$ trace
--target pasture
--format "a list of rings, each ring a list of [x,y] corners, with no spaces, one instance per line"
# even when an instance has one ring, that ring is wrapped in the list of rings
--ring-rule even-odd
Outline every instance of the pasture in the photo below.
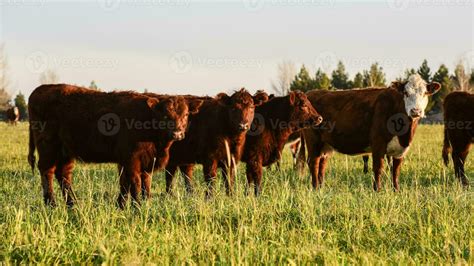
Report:
[[[388,167],[385,167],[382,192],[376,193],[372,190],[372,173],[364,174],[362,158],[336,154],[330,161],[324,187],[318,191],[311,190],[308,170],[300,178],[292,168],[291,156],[286,149],[281,169],[273,167],[264,171],[262,195],[258,198],[245,195],[245,171],[243,165],[239,167],[236,182],[236,194],[227,198],[220,178],[217,195],[211,200],[204,200],[204,184],[200,168],[196,170],[195,180],[197,191],[193,196],[186,196],[182,178],[177,178],[174,195],[166,195],[163,172],[154,173],[152,188],[153,199],[140,208],[128,207],[124,211],[117,209],[118,179],[115,165],[94,165],[76,164],[73,186],[78,198],[77,205],[71,209],[66,208],[55,180],[55,192],[60,206],[53,208],[46,207],[43,203],[39,174],[32,175],[27,162],[27,123],[21,123],[15,127],[0,123],[0,261],[11,263],[18,261],[28,261],[32,263],[56,264],[86,262],[97,264],[104,263],[143,264],[147,263],[204,264],[211,261],[217,264],[300,264],[315,263],[338,264],[474,264],[474,202],[472,183],[474,169],[471,160],[466,163],[466,170],[471,182],[470,189],[462,189],[458,181],[454,179],[452,165],[446,169],[441,162],[442,126],[420,126],[402,168],[399,193],[392,192]]]

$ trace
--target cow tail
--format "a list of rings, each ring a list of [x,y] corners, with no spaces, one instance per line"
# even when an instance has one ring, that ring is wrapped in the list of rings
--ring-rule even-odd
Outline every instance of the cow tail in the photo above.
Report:
[[[448,135],[448,131],[446,127],[445,126],[444,133],[444,142],[442,152],[442,157],[445,165],[448,166],[449,162],[449,154],[451,151],[451,147]]]
[[[28,162],[32,170],[33,175],[34,173],[35,164],[36,160],[35,155],[35,150],[36,148],[34,139],[33,135],[33,131],[30,123],[29,130],[29,147]]]

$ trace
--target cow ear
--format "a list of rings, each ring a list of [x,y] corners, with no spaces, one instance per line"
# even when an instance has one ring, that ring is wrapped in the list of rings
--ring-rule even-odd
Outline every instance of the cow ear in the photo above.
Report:
[[[437,82],[433,82],[427,85],[427,90],[426,95],[428,95],[429,96],[434,94],[438,92],[441,88],[441,84]]]
[[[254,102],[254,105],[257,106],[261,105],[269,100],[268,94],[263,91],[257,91],[255,95],[252,97]]]
[[[294,105],[296,97],[296,93],[293,91],[289,93],[289,100],[291,105]]]
[[[394,89],[398,91],[403,94],[405,92],[405,88],[406,82],[394,81],[393,81],[390,86],[390,88]]]
[[[199,112],[199,109],[202,105],[204,101],[202,100],[195,99],[189,102],[188,103],[188,109],[190,114],[195,114]]]
[[[216,99],[220,104],[225,105],[230,105],[230,98],[232,98],[225,93],[219,93],[216,97]]]
[[[160,101],[156,98],[151,98],[151,97],[147,99],[147,104],[150,109],[155,109],[157,105],[159,102]]]

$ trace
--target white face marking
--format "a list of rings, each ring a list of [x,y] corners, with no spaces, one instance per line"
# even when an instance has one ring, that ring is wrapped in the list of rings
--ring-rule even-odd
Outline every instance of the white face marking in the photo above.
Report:
[[[388,156],[391,156],[395,158],[402,158],[408,152],[409,148],[409,146],[407,147],[402,147],[399,142],[399,140],[397,136],[394,136],[391,141],[387,144],[387,150],[386,152]]]
[[[426,82],[423,80],[419,74],[415,74],[410,76],[406,85],[405,86],[405,92],[404,99],[407,115],[411,115],[411,110],[417,110],[421,111],[421,117],[424,117],[425,113],[425,109],[428,103],[427,86]]]

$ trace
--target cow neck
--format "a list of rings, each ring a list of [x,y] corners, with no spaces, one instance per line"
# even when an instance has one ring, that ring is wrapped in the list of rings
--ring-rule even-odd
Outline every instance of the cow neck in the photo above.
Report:
[[[420,119],[416,119],[414,120],[410,118],[410,122],[409,129],[406,133],[399,136],[398,135],[399,142],[402,147],[408,147],[412,141],[414,137],[419,120]]]
[[[126,127],[130,130],[133,137],[142,142],[155,142],[155,145],[161,145],[166,142],[166,129],[161,129],[160,120],[158,120],[151,109],[147,106],[146,100],[140,99],[141,103],[140,104],[142,110],[139,112],[134,112],[133,116],[129,116],[125,115],[126,117],[125,121],[123,121],[125,127]],[[148,123],[146,127],[144,123]]]
[[[288,106],[290,105],[288,97],[279,97],[271,99],[271,100],[256,108],[257,113],[263,116],[265,123],[264,131],[269,132],[275,139],[278,143],[285,142],[294,130],[289,126],[290,121],[290,117],[288,113]]]

